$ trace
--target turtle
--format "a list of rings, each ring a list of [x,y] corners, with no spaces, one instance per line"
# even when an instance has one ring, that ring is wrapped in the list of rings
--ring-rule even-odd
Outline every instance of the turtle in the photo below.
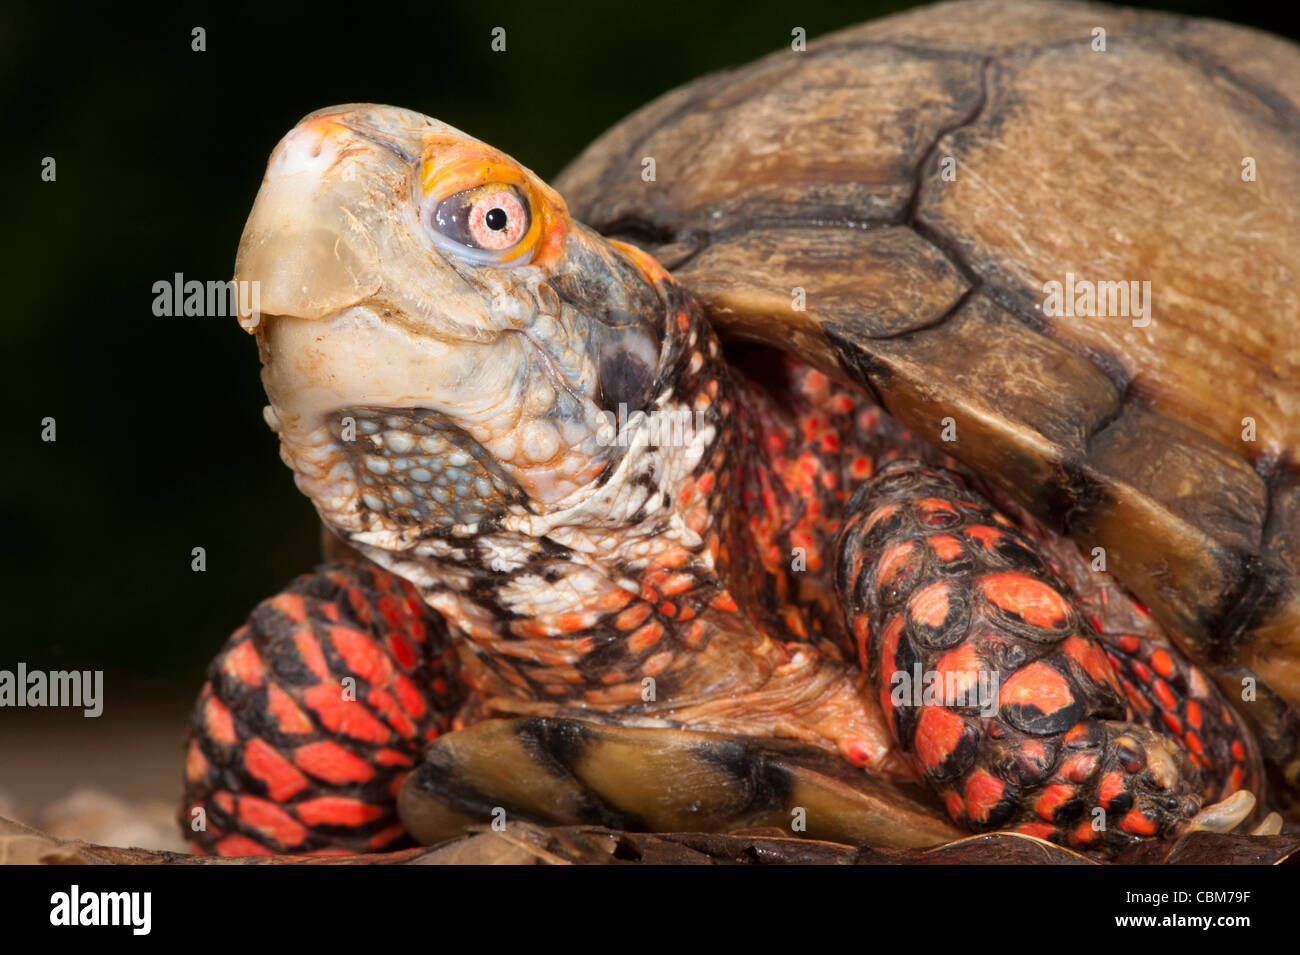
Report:
[[[404,108],[355,103],[311,112],[275,146],[240,242],[234,277],[257,288],[239,323],[256,338],[279,453],[323,521],[324,563],[257,607],[215,658],[196,704],[185,755],[180,820],[196,851],[227,855],[376,853],[516,820],[657,832],[771,830],[858,845],[916,849],[995,831],[1103,859],[1168,845],[1206,828],[1271,838],[1296,814],[1300,641],[1300,346],[1293,328],[1300,309],[1300,49],[1281,39],[1222,23],[1088,5],[971,1],[924,8],[842,31],[669,92],[602,134],[550,185],[512,157],[442,122]]]

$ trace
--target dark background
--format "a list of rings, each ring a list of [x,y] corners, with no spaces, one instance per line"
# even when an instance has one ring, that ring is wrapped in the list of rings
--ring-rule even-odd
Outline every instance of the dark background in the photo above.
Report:
[[[203,281],[230,277],[237,243],[271,148],[302,115],[325,104],[380,101],[427,112],[507,151],[548,179],[604,128],[657,95],[706,72],[736,65],[788,45],[792,26],[806,27],[809,37],[914,5],[904,2],[636,0],[617,4],[356,2],[281,7],[264,2],[94,11],[61,4],[7,7],[0,14],[0,94],[4,101],[3,311],[0,316],[5,391],[0,566],[0,667],[105,669],[106,716],[153,706],[163,739],[174,739],[209,658],[254,604],[317,560],[315,511],[296,490],[264,423],[255,346],[231,319],[154,318],[152,284],[178,273]],[[1295,37],[1285,4],[1203,1],[1139,4],[1241,22]],[[35,763],[14,763],[22,713],[0,711],[0,786],[30,792]],[[507,53],[490,52],[490,31],[507,28]],[[40,421],[57,418],[58,442],[40,441]],[[207,548],[207,572],[189,569],[195,545]],[[57,159],[57,182],[39,179],[44,156]],[[190,30],[207,29],[207,52],[192,52]]]

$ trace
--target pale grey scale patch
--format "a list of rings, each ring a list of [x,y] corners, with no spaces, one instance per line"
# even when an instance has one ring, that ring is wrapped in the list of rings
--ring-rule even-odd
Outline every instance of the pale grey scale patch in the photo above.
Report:
[[[566,390],[559,390],[552,406],[554,410],[554,416],[565,422],[578,422],[585,425],[585,411],[581,402],[571,393]]]
[[[370,436],[365,443],[339,441],[362,486],[360,507],[380,514],[398,524],[442,534],[457,526],[475,526],[500,519],[510,505],[527,505],[526,496],[477,441],[436,412],[425,409],[384,409],[350,408],[334,413],[329,424],[332,432],[340,438],[343,417],[356,419],[358,430]]]

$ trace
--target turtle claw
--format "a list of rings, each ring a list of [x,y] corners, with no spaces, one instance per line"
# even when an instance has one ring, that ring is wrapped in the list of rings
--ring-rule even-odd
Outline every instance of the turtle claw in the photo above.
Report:
[[[1230,832],[1251,815],[1256,805],[1256,798],[1253,793],[1245,790],[1239,790],[1225,799],[1202,808],[1190,821],[1187,832],[1200,831],[1208,831],[1222,833]]]
[[[1254,836],[1270,836],[1280,834],[1282,830],[1283,820],[1280,814],[1276,812],[1271,812],[1249,833]]]

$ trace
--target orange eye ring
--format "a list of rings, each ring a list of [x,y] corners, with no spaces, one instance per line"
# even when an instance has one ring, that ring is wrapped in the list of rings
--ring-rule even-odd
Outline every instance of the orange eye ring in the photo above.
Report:
[[[490,155],[448,160],[445,154],[437,164],[426,159],[419,172],[421,218],[435,244],[442,250],[476,264],[520,266],[530,263],[544,236],[552,231],[556,217],[549,203],[542,198],[528,175],[513,162]],[[504,215],[504,224],[487,220],[494,211]]]

